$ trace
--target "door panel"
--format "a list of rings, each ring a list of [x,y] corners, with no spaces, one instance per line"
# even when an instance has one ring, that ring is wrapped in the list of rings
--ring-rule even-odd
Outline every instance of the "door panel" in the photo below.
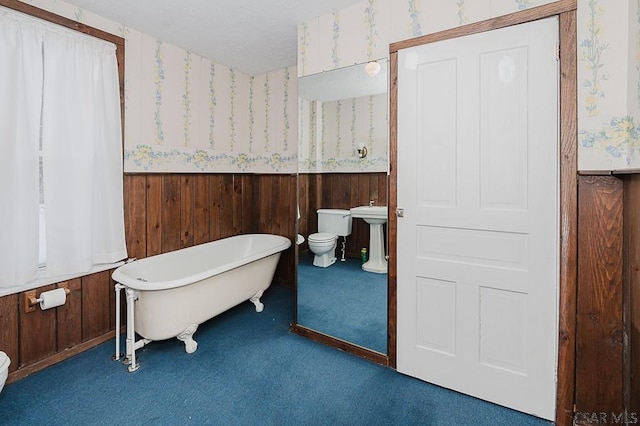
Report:
[[[399,53],[398,108],[398,206],[404,209],[404,217],[398,219],[398,327],[397,368],[402,373],[544,418],[555,418],[555,374],[557,350],[558,220],[558,66],[556,57],[558,26],[556,17],[544,20],[407,49]]]

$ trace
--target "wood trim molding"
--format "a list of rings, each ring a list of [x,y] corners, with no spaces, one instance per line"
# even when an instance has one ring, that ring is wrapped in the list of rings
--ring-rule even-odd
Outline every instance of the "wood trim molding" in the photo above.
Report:
[[[114,331],[111,331],[98,337],[74,346],[71,348],[55,354],[40,361],[21,368],[9,374],[6,383],[9,384],[17,381],[46,368],[68,359],[85,351],[101,344],[109,340],[114,338]]]
[[[576,10],[571,10],[560,15],[560,225],[559,322],[556,409],[556,425],[573,425],[573,413],[575,397],[577,290],[578,225],[577,148],[577,93]]]
[[[578,174],[582,176],[619,176],[621,177],[627,175],[635,175],[640,174],[640,169],[636,168],[631,169],[624,169],[602,170],[579,170]]]
[[[321,343],[360,357],[381,365],[386,366],[388,365],[388,357],[384,354],[368,349],[317,331],[297,324],[290,324],[290,331],[296,334],[307,338],[316,342]]]
[[[398,206],[397,199],[397,164],[398,130],[397,126],[398,106],[398,53],[393,51],[390,55],[390,71],[389,94],[390,98],[389,119],[389,161],[390,165],[389,188],[388,248],[388,289],[387,293],[388,303],[388,348],[389,366],[395,369],[397,365],[397,222],[398,218],[395,213]]]

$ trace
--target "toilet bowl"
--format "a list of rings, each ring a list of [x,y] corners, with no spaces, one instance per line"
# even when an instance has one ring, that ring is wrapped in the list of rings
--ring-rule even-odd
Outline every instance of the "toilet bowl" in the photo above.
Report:
[[[9,358],[4,352],[0,351],[0,391],[1,393],[5,383],[8,376],[8,370],[11,362]]]
[[[308,245],[311,252],[315,254],[313,266],[326,267],[330,266],[336,262],[335,249],[336,249],[338,237],[345,238],[343,245],[343,260],[344,258],[344,249],[346,242],[346,237],[351,234],[352,228],[352,220],[350,210],[336,209],[317,209],[318,221],[318,232],[308,236]]]
[[[314,253],[314,257],[313,266],[328,267],[336,262],[335,250],[337,243],[337,236],[329,233],[317,233],[309,235],[308,240],[309,249]]]

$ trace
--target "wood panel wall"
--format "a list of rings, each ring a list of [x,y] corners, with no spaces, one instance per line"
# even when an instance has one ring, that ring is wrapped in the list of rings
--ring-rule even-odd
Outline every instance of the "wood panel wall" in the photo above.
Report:
[[[386,173],[325,173],[321,174],[300,174],[298,191],[301,217],[299,223],[299,231],[306,239],[309,234],[317,232],[317,210],[323,208],[348,209],[362,205],[368,205],[372,201],[377,205],[388,205],[388,181]],[[361,248],[369,246],[369,225],[360,219],[353,219],[352,234],[347,238],[346,257],[359,258]],[[302,249],[307,249],[306,242]]]
[[[295,242],[296,175],[204,174],[136,174],[124,176],[125,230],[129,257],[142,258],[239,234],[254,233],[273,233],[285,236]],[[68,281],[71,291],[64,306],[44,311],[24,312],[25,292],[0,298],[0,347],[12,360],[9,383],[110,339],[115,328],[115,294],[110,270]],[[295,273],[295,260],[293,247],[282,254],[274,281],[293,288]],[[36,289],[36,293],[54,289],[56,284]]]
[[[631,175],[624,178],[624,233],[625,237],[624,248],[625,257],[624,280],[624,288],[625,328],[628,344],[625,353],[625,404],[629,413],[635,413],[636,417],[640,418],[640,175]]]
[[[125,224],[129,257],[141,258],[212,241],[235,235],[253,233],[271,233],[285,236],[295,242],[296,175],[206,174],[134,174],[125,176]],[[293,287],[294,278],[294,255],[292,249],[283,253],[276,276],[276,282]]]
[[[115,294],[110,276],[111,271],[105,271],[60,283],[41,287],[35,290],[37,295],[65,284],[71,290],[64,305],[53,309],[42,311],[38,307],[30,313],[27,308],[27,292],[0,297],[0,340],[3,350],[11,359],[9,382],[25,376],[104,341],[104,335],[115,328],[114,321]]]
[[[576,412],[621,412],[624,406],[623,383],[627,383],[628,412],[638,412],[640,344],[640,177],[632,176],[623,181],[614,177],[583,177],[579,177],[579,238],[576,379]],[[295,237],[296,176],[281,175],[126,175],[125,180],[125,208],[127,244],[131,256],[139,258],[240,233],[269,232]],[[65,305],[51,310],[28,313],[24,310],[24,293],[0,297],[0,343],[13,361],[9,381],[13,381],[95,345],[111,337],[114,326],[113,308],[115,301],[110,270],[68,281],[71,292]],[[322,207],[347,208],[355,201],[362,203],[378,190],[377,204],[385,204],[386,175],[351,176],[337,175],[305,175],[300,178],[300,205],[314,206],[326,202]],[[293,249],[284,254],[276,277],[281,283],[290,284],[293,280]],[[626,371],[623,365],[623,310],[625,294],[628,294],[627,331],[630,343]],[[333,202],[323,195],[325,190],[342,195]],[[37,294],[56,287],[52,285],[37,289]],[[306,215],[307,224],[314,215]]]
[[[575,388],[576,424],[593,424],[594,417],[598,417],[600,424],[616,424],[623,418],[634,424],[640,416],[640,174],[613,176],[579,176],[579,193],[578,236],[579,240],[576,354],[576,383]],[[619,417],[626,411],[628,417]]]
[[[624,381],[623,354],[623,182],[614,176],[581,176],[579,180],[578,211],[578,283],[577,306],[576,369],[575,404],[576,413],[622,413],[624,409],[623,386]]]

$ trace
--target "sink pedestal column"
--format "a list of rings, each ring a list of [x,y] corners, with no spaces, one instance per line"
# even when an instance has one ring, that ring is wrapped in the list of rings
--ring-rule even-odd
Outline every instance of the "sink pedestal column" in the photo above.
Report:
[[[369,272],[378,273],[387,273],[387,262],[384,249],[384,245],[383,224],[370,223],[370,230],[369,260],[362,265],[362,269]]]

